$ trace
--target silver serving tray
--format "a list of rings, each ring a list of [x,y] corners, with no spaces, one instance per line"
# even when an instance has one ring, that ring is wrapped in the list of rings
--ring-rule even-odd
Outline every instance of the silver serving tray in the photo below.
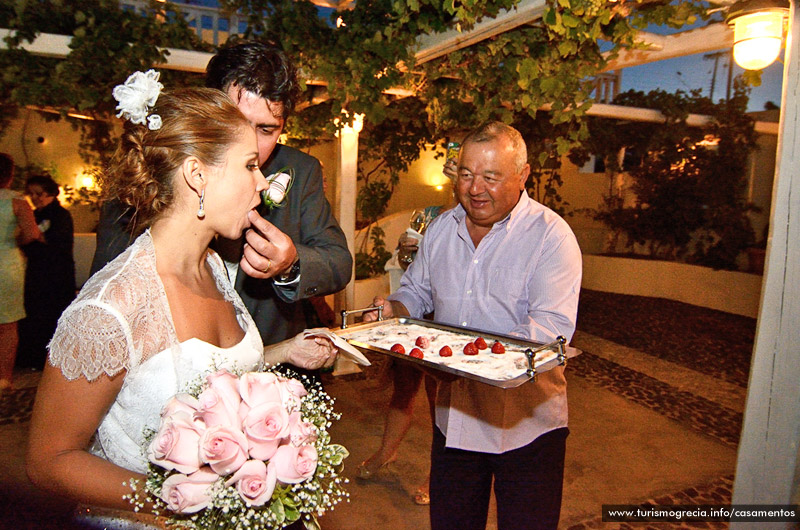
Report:
[[[512,336],[488,332],[472,328],[447,325],[431,321],[406,317],[401,317],[353,325],[348,325],[346,328],[331,330],[364,353],[376,353],[386,355],[400,360],[454,375],[460,377],[477,381],[501,388],[514,388],[535,379],[536,375],[566,364],[567,359],[579,355],[581,351],[573,347],[567,346],[562,338],[549,344],[545,344],[529,341]],[[419,359],[405,354],[401,354],[348,337],[367,329],[395,324],[407,325],[414,324],[428,328],[446,331],[476,338],[481,337],[515,345],[525,351],[530,366],[526,373],[511,379],[493,379],[424,359]],[[544,351],[558,351],[558,357],[547,360],[537,360],[538,354]]]

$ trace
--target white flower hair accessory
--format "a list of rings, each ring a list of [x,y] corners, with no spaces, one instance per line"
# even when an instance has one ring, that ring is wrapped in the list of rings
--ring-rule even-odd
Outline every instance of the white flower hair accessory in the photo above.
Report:
[[[159,81],[160,73],[152,69],[145,72],[137,71],[130,75],[123,85],[117,85],[113,90],[112,95],[119,103],[116,108],[119,112],[116,117],[123,117],[135,124],[147,125],[150,130],[160,129],[162,124],[161,117],[157,114],[149,114],[150,109],[155,105],[163,86]]]

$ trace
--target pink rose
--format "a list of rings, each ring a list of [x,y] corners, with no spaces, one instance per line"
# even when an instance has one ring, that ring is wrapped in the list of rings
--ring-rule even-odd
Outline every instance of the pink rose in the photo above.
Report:
[[[317,440],[317,432],[316,428],[312,423],[302,421],[301,416],[299,412],[295,412],[290,415],[290,422],[289,437],[292,444],[296,446],[300,446],[306,444],[311,444]]]
[[[238,388],[239,384],[239,378],[226,370],[222,369],[205,377],[209,388],[213,388],[217,390],[228,399],[233,402],[237,402],[241,399]]]
[[[238,388],[239,384],[238,378],[226,371],[222,370],[207,376],[208,387],[197,397],[200,404],[199,416],[205,421],[207,426],[223,425],[234,428],[239,428],[239,417],[238,413],[241,400]]]
[[[318,458],[317,451],[313,445],[306,445],[298,447],[291,444],[287,444],[278,448],[270,462],[275,465],[277,478],[281,483],[290,484],[299,483],[312,477],[316,469]]]
[[[203,431],[188,412],[178,411],[162,420],[159,430],[148,447],[148,458],[151,462],[168,470],[176,470],[182,473],[191,473],[197,471],[202,464],[199,457],[198,444]]]
[[[240,378],[239,385],[239,390],[243,401],[251,408],[267,403],[276,402],[280,402],[281,398],[280,385],[278,379],[274,373],[266,372],[250,372],[245,374]]]
[[[308,392],[300,381],[296,379],[282,379],[280,385],[282,403],[290,410],[294,410],[299,409],[302,398],[308,394]]]
[[[213,483],[220,477],[208,468],[204,467],[190,475],[178,474],[173,474],[163,482],[160,497],[167,505],[169,510],[180,513],[196,513],[210,504],[211,497],[209,491]]]
[[[217,425],[206,430],[200,439],[200,459],[204,462],[209,464],[214,472],[220,475],[227,475],[237,470],[247,461],[248,445],[247,439],[241,431],[221,425]]]
[[[226,486],[237,485],[237,490],[244,501],[248,506],[259,506],[263,505],[270,500],[275,489],[277,479],[274,465],[270,464],[268,466],[263,462],[259,460],[249,460],[226,482]]]
[[[249,443],[249,451],[251,458],[262,460],[269,460],[284,438],[289,434],[289,415],[285,407],[280,403],[267,403],[251,408],[243,422],[243,429]]]
[[[164,418],[170,416],[178,411],[183,411],[193,415],[197,412],[200,407],[200,405],[197,399],[189,394],[181,393],[171,397],[162,410],[161,417]]]
[[[216,389],[212,388],[207,388],[199,395],[198,400],[200,408],[197,414],[205,423],[207,427],[220,425],[232,428],[239,428],[240,424],[239,413],[239,403],[232,403]]]

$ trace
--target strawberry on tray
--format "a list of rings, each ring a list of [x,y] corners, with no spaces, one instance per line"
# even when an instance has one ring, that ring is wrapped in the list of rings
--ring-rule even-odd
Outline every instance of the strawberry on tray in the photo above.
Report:
[[[389,349],[391,354],[408,362],[421,363],[427,368],[439,369],[454,375],[505,388],[512,388],[531,380],[532,374],[529,369],[529,352],[536,352],[534,362],[536,373],[549,370],[563,363],[564,358],[577,355],[577,349],[566,347],[563,351],[564,357],[559,357],[557,342],[547,346],[524,339],[406,317],[400,317],[378,322],[372,322],[361,326],[340,330],[338,334],[360,348],[378,353],[386,353]]]

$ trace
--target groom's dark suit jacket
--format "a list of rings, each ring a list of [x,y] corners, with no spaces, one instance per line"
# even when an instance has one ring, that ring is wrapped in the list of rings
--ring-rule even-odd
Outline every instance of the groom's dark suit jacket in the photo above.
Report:
[[[342,231],[332,214],[330,206],[323,192],[321,168],[317,159],[291,147],[278,144],[261,171],[267,176],[287,166],[295,170],[295,179],[287,197],[285,206],[271,211],[262,204],[259,213],[291,238],[296,246],[301,268],[299,284],[293,290],[287,291],[276,288],[272,280],[253,279],[240,270],[236,278],[235,287],[258,327],[265,345],[272,344],[293,336],[307,327],[301,300],[336,292],[344,288],[350,280],[352,272],[352,258]],[[91,270],[92,274],[116,257],[132,242],[132,238],[124,229],[126,216],[119,202],[111,201],[103,206],[97,234],[97,247]]]

